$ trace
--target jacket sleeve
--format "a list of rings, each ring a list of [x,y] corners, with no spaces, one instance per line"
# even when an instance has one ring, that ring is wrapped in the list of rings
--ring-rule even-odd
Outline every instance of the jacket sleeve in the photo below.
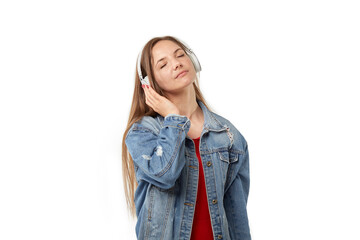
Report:
[[[164,119],[163,125],[158,134],[156,133],[149,128],[137,123],[135,123],[130,129],[125,139],[125,143],[134,162],[134,167],[136,172],[137,180],[144,180],[163,189],[168,189],[174,186],[176,181],[185,165],[184,159],[179,156],[185,152],[184,143],[186,135],[190,128],[191,121],[185,116],[174,114],[168,114]]]
[[[244,153],[239,155],[239,161],[241,158],[241,165],[233,181],[225,193],[224,198],[224,206],[228,222],[229,230],[231,239],[242,240],[250,240],[251,238],[249,225],[248,220],[247,209],[246,209],[249,192],[250,181],[249,168],[249,156],[247,144],[246,145]]]

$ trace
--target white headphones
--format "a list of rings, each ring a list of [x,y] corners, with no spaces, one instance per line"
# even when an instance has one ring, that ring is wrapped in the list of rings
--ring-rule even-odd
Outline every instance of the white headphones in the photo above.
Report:
[[[199,61],[195,54],[185,42],[180,40],[180,39],[173,37],[177,40],[183,44],[186,48],[187,55],[189,56],[192,62],[197,73],[201,71],[201,69],[202,69]],[[148,78],[148,76],[143,77],[140,65],[141,65],[141,60],[142,52],[144,47],[143,47],[138,56],[137,67],[139,78],[142,84],[149,85],[150,85]]]

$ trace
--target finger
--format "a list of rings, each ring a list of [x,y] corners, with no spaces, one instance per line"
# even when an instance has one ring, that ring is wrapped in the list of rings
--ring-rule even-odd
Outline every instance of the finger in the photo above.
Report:
[[[160,96],[150,85],[148,91],[153,98],[154,99],[157,101],[161,100],[160,99]]]
[[[155,98],[153,93],[154,91],[149,88],[146,87],[147,89],[146,88],[147,96],[149,99],[150,100],[154,103],[156,103],[157,99]]]
[[[143,88],[145,96],[145,100],[148,101],[148,96],[149,94],[147,89],[145,85],[143,85],[144,87]]]
[[[144,85],[144,90],[145,92],[148,96],[152,94],[150,93],[148,87],[147,89],[146,85]]]
[[[146,100],[146,104],[152,108],[153,108],[154,105],[155,107],[155,103],[154,99],[149,92],[149,88],[148,90],[147,87],[144,87],[144,89]]]
[[[146,98],[145,101],[146,105],[147,105],[152,108],[153,108],[154,105],[152,101],[148,98]]]
[[[146,88],[147,87],[143,87],[143,88],[145,95],[146,99],[148,95],[148,92]]]

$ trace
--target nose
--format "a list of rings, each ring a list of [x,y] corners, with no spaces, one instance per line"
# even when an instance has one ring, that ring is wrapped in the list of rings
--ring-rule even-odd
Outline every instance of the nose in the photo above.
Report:
[[[175,59],[173,65],[174,70],[175,70],[181,66],[182,66],[181,62],[177,59]]]

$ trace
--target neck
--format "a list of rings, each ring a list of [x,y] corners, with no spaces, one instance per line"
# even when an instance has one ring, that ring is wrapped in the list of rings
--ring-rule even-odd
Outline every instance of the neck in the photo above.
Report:
[[[193,84],[190,84],[190,85],[178,92],[174,93],[166,93],[168,99],[176,105],[180,112],[180,116],[181,115],[187,116],[190,119],[194,119],[198,117],[201,113],[201,109],[198,104],[196,100],[196,96]]]

